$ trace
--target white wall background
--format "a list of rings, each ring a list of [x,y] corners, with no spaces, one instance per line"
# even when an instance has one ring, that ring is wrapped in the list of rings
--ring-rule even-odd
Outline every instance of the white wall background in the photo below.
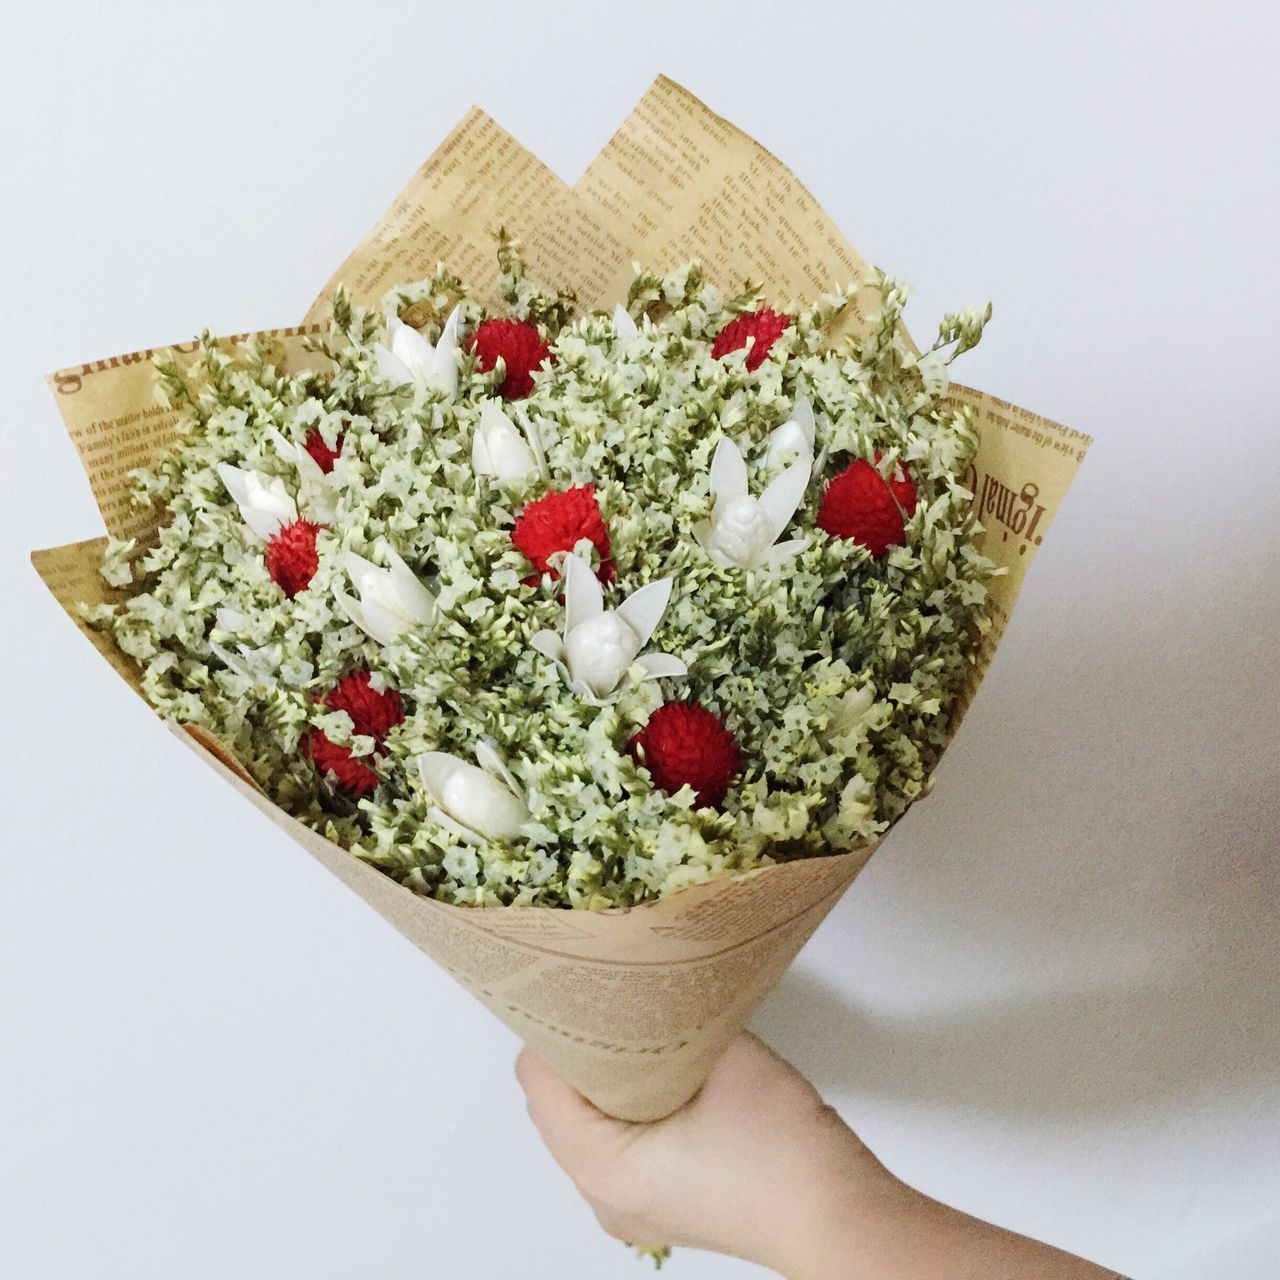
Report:
[[[869,258],[915,282],[918,333],[950,305],[993,297],[997,321],[962,377],[1097,437],[932,801],[912,812],[767,1003],[757,1027],[816,1080],[890,1166],[939,1197],[1144,1277],[1273,1278],[1280,1263],[1280,887],[1277,660],[1280,432],[1277,10],[1269,4],[702,4],[148,4],[11,6],[0,95],[2,310],[3,729],[0,740],[0,1274],[20,1280],[631,1278],[642,1272],[596,1228],[536,1142],[511,1075],[513,1037],[176,744],[62,618],[25,562],[28,549],[97,535],[100,521],[40,377],[47,369],[192,335],[288,324],[473,100],[572,181],[661,70],[782,155]],[[729,1261],[685,1253],[674,1275],[725,1278],[762,1274]]]

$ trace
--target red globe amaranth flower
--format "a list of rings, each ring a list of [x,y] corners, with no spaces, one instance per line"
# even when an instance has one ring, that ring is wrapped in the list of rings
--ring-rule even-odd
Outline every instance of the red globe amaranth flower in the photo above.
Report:
[[[513,319],[491,319],[479,324],[469,344],[481,371],[490,372],[500,358],[504,361],[505,377],[498,390],[502,397],[509,400],[526,398],[534,388],[532,373],[551,359],[548,345],[533,325]]]
[[[747,347],[749,339],[754,341],[746,360],[747,371],[754,371],[763,363],[775,341],[792,324],[792,318],[788,315],[775,312],[767,307],[757,311],[739,314],[723,328],[715,340],[711,352],[713,358],[720,359],[730,353]]]
[[[667,793],[674,793],[687,784],[695,790],[698,806],[720,806],[730,783],[740,768],[740,753],[736,740],[716,714],[695,703],[666,703],[654,712],[645,726],[628,742],[628,750],[650,774],[656,786]]]
[[[309,585],[318,567],[317,535],[324,526],[313,524],[302,518],[282,527],[265,543],[265,562],[269,575],[281,588],[286,596],[292,599]]]
[[[883,556],[888,548],[900,544],[904,535],[905,519],[914,514],[917,503],[916,487],[904,468],[896,468],[894,477],[887,483],[872,464],[859,458],[830,481],[823,495],[817,517],[818,524],[831,536],[849,539],[865,547],[877,558]],[[878,465],[881,456],[878,451],[875,456]],[[903,478],[896,478],[899,469]]]
[[[372,736],[380,745],[391,729],[405,720],[400,697],[394,690],[378,691],[371,687],[369,670],[359,670],[343,677],[322,701],[329,709],[345,711],[351,718],[355,734]],[[320,729],[313,729],[306,741],[305,750],[322,774],[334,773],[343,789],[358,796],[373,790],[380,779],[363,759],[354,757],[349,747],[333,743]]]
[[[571,552],[579,540],[589,539],[600,557],[600,567],[596,574],[604,581],[611,581],[614,575],[609,534],[603,520],[593,486],[575,486],[565,491],[551,491],[544,497],[528,504],[517,518],[511,533],[513,545],[532,562],[539,575],[549,572],[558,577],[558,571],[548,563],[549,557],[559,552]]]
[[[399,693],[391,689],[379,690],[373,687],[371,673],[366,669],[359,669],[342,678],[324,699],[325,705],[333,710],[344,711],[351,717],[355,734],[370,736],[381,743],[393,727],[402,723],[405,719]]]
[[[343,444],[343,437],[340,433],[336,438],[335,447],[330,449],[319,430],[314,428],[308,433],[303,446],[319,466],[323,473],[328,474],[333,470],[334,462],[341,455]]]

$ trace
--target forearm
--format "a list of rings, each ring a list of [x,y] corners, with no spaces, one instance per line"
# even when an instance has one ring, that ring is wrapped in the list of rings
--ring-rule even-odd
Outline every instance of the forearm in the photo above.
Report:
[[[863,1175],[847,1181],[842,1189],[819,1195],[817,1204],[794,1219],[804,1227],[787,1235],[772,1263],[787,1280],[1123,1280],[1115,1274],[1077,1257],[981,1221],[932,1200],[885,1173],[870,1179]]]

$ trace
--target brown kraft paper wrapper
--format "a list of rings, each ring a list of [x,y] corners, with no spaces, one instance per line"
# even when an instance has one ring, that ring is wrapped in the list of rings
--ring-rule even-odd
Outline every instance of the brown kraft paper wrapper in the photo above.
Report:
[[[651,1120],[670,1113],[695,1094],[715,1061],[866,862],[872,850],[781,864],[695,886],[639,907],[595,912],[526,907],[477,909],[448,905],[418,896],[293,819],[258,791],[247,774],[208,733],[174,728],[180,736],[235,788],[469,990],[602,1110],[624,1119]],[[478,301],[494,306],[494,233],[501,225],[521,242],[531,276],[576,289],[583,310],[624,300],[635,260],[660,271],[697,256],[710,280],[729,289],[757,279],[778,302],[818,296],[836,287],[870,281],[872,273],[803,186],[775,157],[671,81],[660,77],[575,186],[570,188],[482,112],[472,109],[338,271],[298,328],[271,332],[288,364],[304,364],[303,338],[325,322],[331,289],[341,281],[357,303],[376,306],[390,286],[428,276],[441,261],[479,290]],[[988,667],[1025,576],[1090,442],[1088,437],[977,391],[953,389],[979,416],[981,443],[968,481],[985,527],[979,548],[1008,571],[991,584],[992,628],[958,702],[956,724]],[[158,405],[148,351],[61,370],[48,379],[110,534],[147,540],[157,517],[128,506],[127,475],[171,448],[177,415]],[[122,678],[138,691],[138,671],[108,636],[85,625],[75,606],[120,598],[98,574],[103,538],[34,553],[33,562],[50,590]],[[855,331],[869,323],[860,292],[843,323]]]

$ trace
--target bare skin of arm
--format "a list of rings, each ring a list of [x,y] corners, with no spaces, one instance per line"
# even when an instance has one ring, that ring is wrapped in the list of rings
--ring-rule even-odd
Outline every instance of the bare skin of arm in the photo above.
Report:
[[[1114,1272],[960,1213],[917,1192],[890,1174],[821,1098],[807,1080],[754,1036],[743,1034],[729,1048],[698,1095],[670,1118],[651,1124],[630,1124],[605,1116],[527,1049],[519,1057],[516,1072],[528,1098],[529,1112],[553,1157],[575,1184],[607,1233],[621,1240],[698,1248],[740,1257],[771,1268],[789,1280],[1118,1280]]]

